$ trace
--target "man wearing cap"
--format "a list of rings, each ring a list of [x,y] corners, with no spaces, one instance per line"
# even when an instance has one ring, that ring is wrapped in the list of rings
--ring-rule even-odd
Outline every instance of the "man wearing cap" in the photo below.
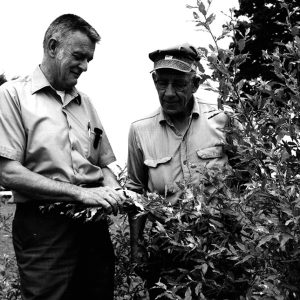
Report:
[[[128,172],[127,188],[138,193],[155,192],[167,196],[171,203],[175,203],[181,193],[176,183],[182,181],[191,182],[195,185],[199,183],[199,173],[193,165],[210,167],[218,165],[223,166],[227,161],[227,157],[223,152],[223,147],[225,140],[224,128],[228,122],[228,117],[214,106],[203,102],[193,95],[197,90],[202,80],[197,74],[197,65],[200,60],[200,55],[195,47],[188,43],[162,50],[157,50],[149,54],[149,58],[154,62],[154,68],[152,76],[158,95],[161,107],[148,116],[132,123],[129,131],[128,160],[127,164]],[[132,258],[134,262],[139,262],[143,255],[138,243],[142,236],[145,219],[136,218],[130,217],[131,234]],[[152,278],[147,278],[149,288],[159,279],[154,274]]]

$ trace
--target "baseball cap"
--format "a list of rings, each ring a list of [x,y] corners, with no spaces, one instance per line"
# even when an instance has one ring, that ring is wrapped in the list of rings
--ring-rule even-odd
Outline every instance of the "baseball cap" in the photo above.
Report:
[[[150,53],[149,52],[149,57],[154,63],[154,67],[153,71],[160,69],[174,69],[183,72],[187,73],[194,70],[196,71],[198,63],[200,60],[200,54],[196,47],[187,43],[183,43],[185,44],[180,44],[166,49],[156,50]]]

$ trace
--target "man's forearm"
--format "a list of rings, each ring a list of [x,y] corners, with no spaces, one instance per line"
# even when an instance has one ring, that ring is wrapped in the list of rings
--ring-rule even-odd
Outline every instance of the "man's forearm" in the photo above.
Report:
[[[22,166],[19,162],[0,158],[0,183],[5,187],[23,194],[33,196],[37,200],[46,200],[51,201],[51,196],[57,201],[61,201],[76,202],[80,201],[81,188],[71,184],[57,181],[48,178],[39,174],[33,172]]]
[[[118,183],[116,175],[107,167],[103,167],[105,168],[102,168],[103,178],[103,185],[105,186],[109,186],[113,188],[119,188],[120,186],[120,184]]]

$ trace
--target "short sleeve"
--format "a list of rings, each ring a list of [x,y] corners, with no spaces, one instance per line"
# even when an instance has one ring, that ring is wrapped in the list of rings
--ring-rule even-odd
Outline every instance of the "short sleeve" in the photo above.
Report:
[[[0,156],[4,157],[9,159],[16,160],[22,163],[24,158],[24,151],[26,143],[26,135],[23,124],[20,105],[18,97],[16,90],[11,83],[4,83],[0,88]]]
[[[129,131],[128,142],[128,154],[127,165],[128,179],[126,183],[127,188],[136,192],[141,193],[145,190],[147,190],[148,172],[147,168],[144,163],[144,157],[143,152],[140,146],[140,144],[134,125],[132,124]]]
[[[116,158],[113,151],[107,136],[105,131],[102,125],[100,126],[102,127],[101,142],[99,152],[99,161],[100,159],[99,166],[101,167],[105,167],[116,160]]]

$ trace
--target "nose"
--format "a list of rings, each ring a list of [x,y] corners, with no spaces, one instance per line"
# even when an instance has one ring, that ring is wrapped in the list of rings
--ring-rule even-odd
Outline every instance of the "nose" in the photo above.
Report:
[[[87,71],[88,67],[88,63],[87,59],[83,59],[80,63],[80,65],[79,66],[82,71],[83,72]]]
[[[165,96],[173,96],[174,94],[174,89],[172,85],[172,83],[168,83],[168,84],[165,90]]]

